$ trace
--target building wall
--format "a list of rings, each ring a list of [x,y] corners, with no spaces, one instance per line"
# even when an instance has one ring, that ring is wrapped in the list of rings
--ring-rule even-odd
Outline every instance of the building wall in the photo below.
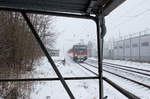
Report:
[[[143,61],[150,61],[150,36],[142,36],[140,39],[141,46],[140,49],[140,60]]]
[[[124,59],[124,41],[122,40],[117,42],[119,43],[117,44],[118,48],[118,58],[120,59]]]
[[[111,56],[111,59],[118,59],[123,60],[123,59],[127,60],[131,60],[145,62],[150,62],[150,35],[148,34],[146,35],[138,36],[122,40],[114,42],[114,47],[111,49],[107,49],[107,51],[105,47],[104,51],[105,49],[104,59],[105,57],[106,56],[107,56],[106,58]]]
[[[139,60],[139,46],[140,46],[139,42],[139,38],[135,37],[137,38],[131,38],[131,60]]]
[[[131,58],[131,39],[126,39],[124,42],[124,52],[125,50],[124,54],[125,60],[130,60]]]

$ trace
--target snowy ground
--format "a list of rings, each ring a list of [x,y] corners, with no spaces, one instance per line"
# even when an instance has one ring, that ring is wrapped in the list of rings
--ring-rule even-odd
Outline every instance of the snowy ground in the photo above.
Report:
[[[147,88],[142,87],[144,86],[140,86],[136,84],[129,81],[125,80],[121,78],[105,72],[104,73],[103,75],[106,77],[110,79],[114,82],[119,85],[123,88],[134,94],[138,96],[142,99],[150,99],[150,90]],[[116,73],[122,76],[128,77],[129,78],[140,82],[145,84],[150,85],[150,77],[148,77],[138,74],[125,71],[116,69],[109,67],[104,67],[105,70],[108,70],[114,73]],[[114,60],[106,60],[105,58],[104,62],[108,62],[110,63],[124,65],[138,68],[143,69],[150,70],[150,64],[146,63],[141,63],[128,61]],[[94,59],[89,59],[88,62],[89,62],[97,64],[96,61],[98,60]]]
[[[48,82],[38,82],[34,84],[34,89],[32,93],[31,94],[31,99],[70,99],[67,94],[62,85],[60,82],[61,81],[54,81]],[[67,81],[67,85],[68,84],[76,99],[99,99],[98,88],[99,90],[98,84],[99,84],[98,80],[79,80],[77,81]],[[78,66],[78,64],[74,63],[70,58],[66,58],[66,64],[64,65],[60,62],[62,61],[57,61],[57,58],[55,58],[56,64],[61,73],[64,77],[73,77],[78,76],[76,77],[85,76],[95,76],[84,69]],[[40,63],[34,64],[38,66],[37,67],[34,71],[33,74],[35,75],[32,77],[57,77],[55,73],[45,57],[43,57],[40,61]],[[120,93],[105,82],[104,83],[104,93],[105,97],[107,94],[108,98],[109,99],[128,99]]]
[[[104,59],[104,62],[107,62],[116,64],[125,65],[130,67],[134,67],[147,70],[150,70],[150,63],[146,63],[134,62],[130,61],[118,60],[112,60]]]

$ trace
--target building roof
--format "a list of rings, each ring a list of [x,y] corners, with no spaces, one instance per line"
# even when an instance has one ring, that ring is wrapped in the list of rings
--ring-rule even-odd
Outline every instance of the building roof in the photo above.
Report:
[[[69,14],[74,14],[81,15],[79,14],[86,15],[96,14],[100,11],[103,10],[103,12],[105,16],[108,15],[108,14],[122,3],[126,0],[0,0],[0,8],[7,8],[23,10],[41,11],[48,12],[62,13]]]

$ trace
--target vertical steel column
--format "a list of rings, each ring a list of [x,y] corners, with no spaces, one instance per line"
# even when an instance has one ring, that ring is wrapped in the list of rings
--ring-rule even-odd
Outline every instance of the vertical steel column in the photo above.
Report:
[[[71,99],[75,99],[75,98],[72,93],[65,81],[58,69],[55,64],[53,60],[49,54],[47,50],[39,36],[34,28],[34,26],[33,26],[25,12],[21,12],[22,15],[27,23],[33,34],[35,38],[39,44],[41,48],[46,56],[48,60],[51,64],[54,70],[61,82],[67,92]]]
[[[97,20],[96,18],[97,32],[97,41],[98,55],[98,65],[99,79],[99,93],[100,91],[99,95],[99,99],[103,99],[103,79],[102,81],[103,74],[103,70],[102,72],[103,68],[102,66],[103,52],[103,38],[106,32],[105,22],[104,17],[102,14],[96,16]]]

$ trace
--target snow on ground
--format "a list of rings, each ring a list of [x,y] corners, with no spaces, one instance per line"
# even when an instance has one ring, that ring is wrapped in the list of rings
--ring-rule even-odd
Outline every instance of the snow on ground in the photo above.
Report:
[[[34,84],[34,89],[32,93],[31,94],[31,99],[70,99],[67,93],[63,87],[60,81],[46,81],[44,82],[38,82]],[[99,96],[98,92],[99,88],[98,86],[99,82],[98,80],[78,80],[74,81],[66,81],[68,85],[73,93],[76,99],[99,99],[98,95]],[[64,77],[75,77],[75,76],[79,77],[91,76],[95,76],[86,70],[78,66],[78,64],[74,63],[70,58],[66,58],[66,64],[64,65],[59,61],[55,60],[56,62],[56,64],[61,73]],[[40,62],[34,65],[37,65],[33,73],[34,75],[34,77],[57,77],[51,66],[45,57],[44,57],[39,61]],[[105,82],[104,83],[104,95],[108,95],[108,99],[126,99],[126,97],[124,96]]]
[[[104,69],[109,70],[110,70],[115,73],[117,73],[123,76],[130,75],[126,77],[133,79],[134,80],[135,80],[139,81],[148,85],[150,85],[150,77],[148,76],[136,73],[133,73],[129,71],[118,69],[111,67],[104,66]],[[150,70],[150,64],[146,63],[142,63],[129,61],[117,60],[111,60],[105,59],[102,61],[115,64],[124,65],[129,67],[133,67],[141,69],[145,68],[143,69],[147,70]],[[87,60],[89,61],[88,62],[95,64],[94,63],[93,61],[95,61],[96,62],[96,66],[97,64],[96,59],[92,60],[94,59],[91,58]],[[143,70],[142,73],[150,74],[148,73],[150,72],[144,72]],[[140,72],[142,72],[139,70],[135,70]],[[123,66],[122,68],[124,68]]]
[[[141,69],[150,70],[150,63],[138,62],[131,61],[121,60],[116,60],[104,59],[103,62],[106,62],[116,64],[123,65],[131,67],[133,67]],[[95,58],[90,58],[89,57],[88,62],[91,62],[97,64],[97,59]]]
[[[142,86],[140,86],[127,80],[121,78],[113,75],[109,73],[105,72],[104,71],[103,75],[111,80],[122,87],[123,88],[134,94],[138,96],[142,99],[150,99],[150,90],[146,88],[145,88]],[[112,72],[126,77],[140,82],[144,83],[148,85],[150,85],[150,78],[139,74],[134,74],[123,70],[117,69],[110,67],[105,67],[103,68]],[[148,69],[149,71],[150,67],[150,64],[146,63],[141,63],[128,61],[114,60],[108,60],[106,59],[102,61],[107,62],[109,62],[110,63],[123,65],[130,66],[143,69]],[[95,59],[88,59],[87,61],[94,64],[94,63],[97,64],[97,60]]]
[[[150,93],[150,90],[148,88],[144,88],[144,87],[131,82],[125,79],[123,79],[121,78],[105,72],[104,73],[103,75],[111,80],[115,83],[119,85],[123,88],[127,90],[137,96],[141,98],[142,99],[150,99],[150,95],[149,97]],[[131,75],[126,75],[129,76]]]
[[[104,67],[105,70],[108,70],[112,72],[120,75],[131,79],[136,81],[141,82],[147,85],[150,85],[150,77],[144,76],[140,74],[128,72],[128,71],[118,69],[110,67]]]
[[[43,99],[47,97],[52,97],[49,99],[69,99],[69,98],[61,83],[58,81],[52,81],[50,82],[42,83],[38,83],[35,85],[35,89],[31,96],[32,99]],[[93,85],[92,83],[95,83],[95,81],[89,80],[85,81],[67,81],[68,84],[74,94],[76,98],[77,99],[98,99],[98,87],[97,89],[98,83]],[[57,63],[56,62],[57,66],[64,77],[87,76],[87,73],[89,76],[89,74],[80,69],[76,69],[80,67],[73,66],[73,64],[67,61],[65,67],[64,65],[60,63]],[[40,60],[45,62],[41,62],[40,66],[38,66],[37,71],[38,73],[39,71],[43,74],[42,70],[43,71],[47,74],[43,75],[46,77],[54,77],[53,74],[55,75],[55,72],[52,71],[50,67],[50,64],[48,63],[46,58],[44,59],[42,59]],[[41,65],[41,69],[39,68]],[[36,73],[35,76],[37,75]],[[51,76],[48,76],[49,75]]]
[[[131,67],[133,67],[141,69],[150,70],[150,63],[143,63],[130,61],[120,60],[113,60],[105,59],[102,61],[116,64],[123,65]]]
[[[34,65],[36,65],[33,67],[35,67],[34,71],[32,71],[33,78],[39,78],[42,77],[40,78],[45,77],[57,77],[57,76],[54,71],[52,67],[48,61],[45,57],[42,57],[41,59],[37,61]],[[59,61],[56,62],[58,63],[57,66],[59,66]]]
[[[117,91],[119,90],[117,90],[111,86],[111,85],[104,81],[103,83],[104,85],[104,96],[108,96],[108,99],[128,99],[128,98],[124,96],[124,95],[119,92]]]

